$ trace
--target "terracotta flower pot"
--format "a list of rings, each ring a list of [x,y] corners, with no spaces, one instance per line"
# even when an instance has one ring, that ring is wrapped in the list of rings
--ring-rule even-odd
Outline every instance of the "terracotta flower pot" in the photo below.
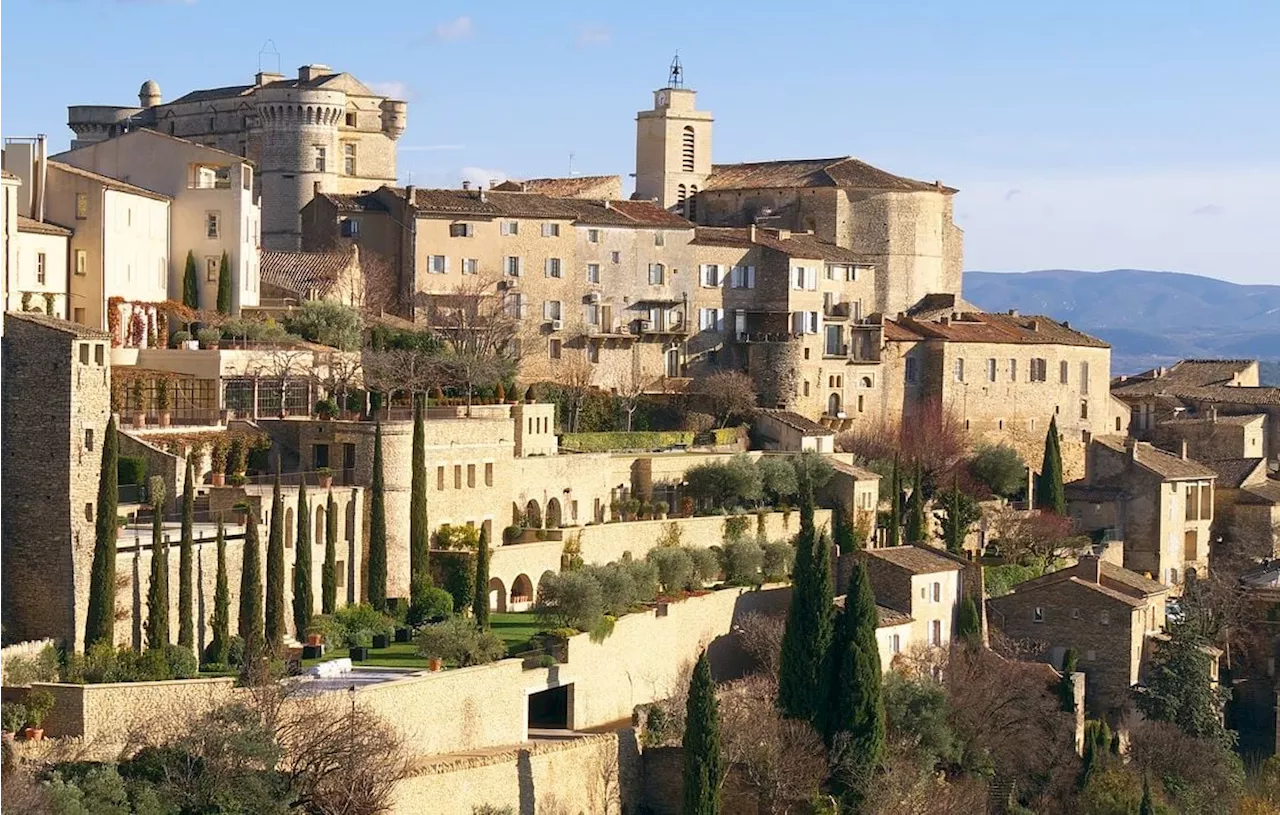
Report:
[[[225,486],[225,473],[221,472],[213,472],[211,475],[211,484],[214,486]]]
[[[164,411],[159,414],[159,426],[163,428],[169,427],[171,422],[171,413],[168,411]]]
[[[317,646],[323,644],[323,636],[317,633],[312,633],[307,635],[307,645],[312,646]]]
[[[35,727],[27,727],[22,731],[24,740],[29,741],[42,741],[44,734],[44,729]]]
[[[146,413],[135,413],[133,416],[133,421],[132,423],[134,427],[141,428],[145,427],[146,423]]]
[[[319,486],[323,489],[327,489],[331,487],[333,482],[333,475],[323,475],[319,477]]]
[[[443,662],[442,658],[436,657],[431,657],[428,661],[429,670],[433,672],[439,672],[443,670]]]

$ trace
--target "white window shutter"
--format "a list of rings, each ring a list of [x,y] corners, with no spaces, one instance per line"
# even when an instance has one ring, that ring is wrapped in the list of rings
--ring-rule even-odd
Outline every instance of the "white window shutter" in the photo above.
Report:
[[[728,273],[727,267],[720,265],[716,265],[713,267],[716,271],[715,283],[717,287],[723,286],[726,280]]]
[[[707,264],[699,264],[699,279],[700,285],[705,286],[708,284],[707,277]]]
[[[739,288],[741,285],[741,271],[739,266],[735,265],[731,267],[730,274],[730,285],[734,288]]]
[[[808,275],[807,286],[808,290],[817,290],[817,272],[816,268],[811,268],[806,270]]]
[[[792,312],[792,333],[803,333],[804,327],[804,316],[803,312]]]
[[[755,288],[755,266],[746,266],[746,288],[751,289]]]
[[[445,255],[444,262],[444,271],[447,275],[450,271],[450,257]]]

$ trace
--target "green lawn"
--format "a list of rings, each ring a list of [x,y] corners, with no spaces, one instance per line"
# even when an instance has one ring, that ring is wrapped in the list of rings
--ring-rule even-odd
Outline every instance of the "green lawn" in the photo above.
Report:
[[[545,628],[537,622],[536,617],[532,612],[509,612],[505,613],[491,612],[490,617],[490,629],[506,642],[509,654],[519,653],[530,649],[530,638]]]

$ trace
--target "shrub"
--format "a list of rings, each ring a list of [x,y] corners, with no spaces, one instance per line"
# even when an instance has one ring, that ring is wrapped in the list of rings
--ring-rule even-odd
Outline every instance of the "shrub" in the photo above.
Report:
[[[388,615],[391,616],[396,623],[402,624],[406,622],[410,606],[410,599],[403,597],[396,597],[394,598],[386,598],[385,610]]]
[[[442,620],[449,617],[455,609],[455,598],[449,591],[435,586],[428,586],[420,592],[416,603],[411,604],[406,619],[407,624],[415,628],[425,623]]]
[[[633,599],[635,603],[650,603],[654,601],[659,591],[659,575],[657,567],[653,563],[646,561],[628,561],[624,560],[621,565],[629,573],[633,586]]]
[[[503,529],[503,542],[507,544],[513,543],[519,538],[523,531],[523,527],[516,525],[511,525]]]
[[[603,613],[603,597],[600,585],[595,578],[581,571],[546,575],[541,583],[535,610],[539,621],[544,624],[572,628],[582,631],[589,631],[597,625]]]
[[[655,548],[648,553],[647,559],[657,567],[659,580],[663,591],[668,594],[674,594],[682,591],[692,585],[694,573],[694,563],[687,549],[681,548]]]
[[[196,335],[202,347],[207,347],[219,343],[223,336],[222,331],[216,328],[208,327],[199,330]]]
[[[172,335],[171,339],[175,347],[183,343],[188,342],[193,338],[190,332],[183,330],[178,330]]]
[[[1026,466],[1017,450],[1006,444],[986,444],[980,446],[969,464],[970,471],[975,478],[990,489],[991,493],[998,496],[1009,497],[1018,493],[1026,484]]]
[[[117,462],[118,485],[141,485],[147,483],[147,460],[141,457],[135,457],[119,456]]]
[[[761,581],[760,571],[763,563],[764,550],[755,540],[740,540],[726,543],[722,550],[723,571],[727,582],[739,585],[758,585]]]
[[[505,655],[506,647],[502,639],[490,631],[481,630],[471,621],[458,616],[441,622],[425,626],[419,633],[416,640],[419,655],[430,657],[436,657],[463,667],[488,663]]]
[[[471,607],[475,592],[475,555],[470,552],[457,552],[433,557],[433,565],[439,567],[442,587],[451,597],[451,609],[463,610]]]
[[[715,417],[709,414],[698,412],[690,412],[685,415],[683,423],[686,430],[696,433],[703,433],[711,430],[716,426],[716,421]]]
[[[51,692],[43,688],[27,692],[23,703],[26,713],[27,724],[33,727],[39,728],[47,715],[53,708],[55,704],[55,700]]]
[[[333,616],[333,620],[336,627],[335,633],[340,642],[331,643],[337,647],[367,647],[371,645],[373,636],[379,634],[393,635],[395,623],[391,617],[375,609],[367,603],[347,605],[337,610]]]
[[[1042,570],[1036,566],[1026,566],[1015,564],[1004,564],[999,566],[987,567],[984,571],[984,581],[987,593],[990,597],[995,598],[1008,594],[1016,584],[1038,577],[1042,574]]]
[[[793,498],[799,491],[797,473],[789,457],[765,455],[758,460],[758,468],[761,474],[766,500],[775,505],[779,505]]]
[[[632,432],[566,433],[561,436],[560,445],[561,449],[574,452],[602,452],[649,451],[692,446],[694,433],[686,431],[636,431]]]
[[[243,665],[245,657],[245,644],[242,638],[237,635],[232,635],[228,641],[228,663],[233,666],[238,667]]]
[[[720,561],[715,552],[708,548],[703,547],[687,548],[693,563],[695,583],[699,585],[715,581],[720,577],[721,573]]]
[[[297,312],[287,316],[284,329],[309,341],[347,350],[355,350],[360,348],[363,330],[363,320],[358,309],[332,301],[306,301]]]
[[[4,702],[0,707],[0,727],[4,732],[15,733],[24,727],[28,718],[28,711],[22,703]]]
[[[771,542],[765,544],[763,548],[763,556],[762,569],[766,579],[772,581],[784,580],[790,575],[795,557],[795,548],[787,542]]]
[[[604,565],[583,566],[582,573],[594,579],[600,586],[604,613],[616,617],[626,613],[636,601],[636,586],[630,570],[624,564],[612,563]]]
[[[745,515],[737,514],[725,518],[723,525],[722,539],[726,542],[740,541],[747,532],[750,526],[750,518]]]
[[[436,548],[448,550],[462,550],[473,551],[478,547],[479,537],[479,531],[478,527],[462,524],[456,525],[442,524],[435,533],[434,538]]]
[[[60,669],[58,651],[51,645],[47,645],[39,652],[29,657],[12,657],[4,663],[4,680],[6,686],[26,686],[36,682],[58,682]]]
[[[188,648],[173,644],[169,644],[163,649],[169,677],[175,679],[190,679],[196,677],[199,672],[198,662],[194,653]]]

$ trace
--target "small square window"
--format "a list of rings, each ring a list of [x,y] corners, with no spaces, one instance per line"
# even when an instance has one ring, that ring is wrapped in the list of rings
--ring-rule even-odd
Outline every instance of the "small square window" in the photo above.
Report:
[[[345,125],[348,127],[355,127],[357,122],[357,117],[355,112],[347,112],[345,115]]]
[[[617,251],[613,251],[611,254],[611,262],[614,264],[619,264],[621,257],[621,253]]]
[[[91,451],[94,449],[94,430],[90,428],[85,430],[85,434],[84,445],[86,450]]]
[[[90,360],[90,348],[88,343],[81,343],[79,346],[79,360],[81,365],[88,365]]]
[[[1090,649],[1086,651],[1085,656],[1086,661],[1090,661],[1091,662],[1096,660],[1096,650]]]
[[[560,233],[560,225],[557,223],[543,223],[541,229],[542,237],[559,237]]]
[[[1038,623],[1043,623],[1045,618],[1044,611],[1042,607],[1035,607],[1033,613],[1033,622]]]
[[[1081,618],[1080,610],[1077,608],[1073,608],[1071,611],[1071,618],[1077,620]]]
[[[550,359],[556,360],[561,359],[562,353],[562,340],[557,338],[551,338],[548,343],[548,355]]]
[[[515,221],[503,221],[500,226],[500,234],[504,236],[511,236],[518,235],[519,229],[519,222]]]
[[[348,218],[341,221],[341,234],[343,237],[358,238],[360,233],[360,223],[358,219]]]
[[[210,256],[206,258],[206,281],[215,284],[218,280],[220,258]]]
[[[472,275],[478,274],[478,259],[472,258],[463,258],[462,269],[463,274]]]
[[[206,215],[206,237],[209,239],[216,239],[220,238],[220,212],[208,212]]]
[[[433,255],[429,257],[429,266],[428,271],[432,274],[445,274],[448,270],[448,260],[446,256],[438,255]]]
[[[450,237],[473,237],[474,233],[474,225],[470,223],[454,223],[450,225]]]
[[[600,229],[587,229],[587,239],[589,243],[599,243],[600,239]]]
[[[88,214],[89,206],[87,193],[76,193],[75,200],[75,216],[77,220],[83,220],[88,218]]]
[[[486,486],[493,486],[494,471],[494,467],[493,463],[486,463],[485,466],[484,477]]]
[[[661,247],[665,246],[665,233],[661,231],[656,231],[654,235],[654,243],[655,247]]]
[[[599,264],[588,264],[586,270],[587,282],[591,284],[600,284],[600,268]]]

